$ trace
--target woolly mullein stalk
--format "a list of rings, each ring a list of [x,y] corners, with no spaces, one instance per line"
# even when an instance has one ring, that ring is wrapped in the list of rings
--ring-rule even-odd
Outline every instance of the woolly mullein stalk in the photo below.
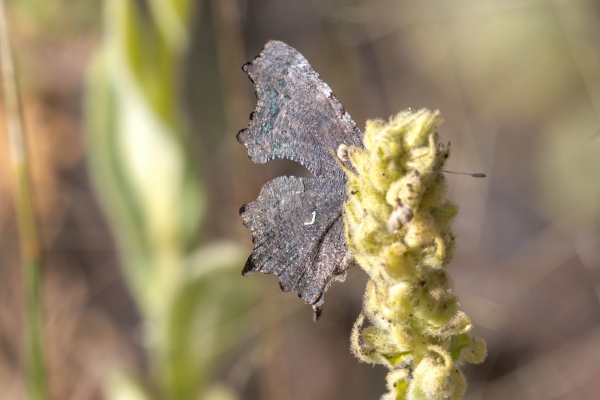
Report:
[[[450,225],[457,212],[457,207],[445,198],[446,182],[442,169],[450,151],[449,146],[439,142],[436,129],[442,120],[438,112],[409,110],[400,113],[387,123],[377,120],[367,122],[363,148],[340,148],[341,157],[350,160],[355,170],[347,169],[349,198],[345,205],[346,237],[357,261],[369,277],[364,299],[363,311],[353,329],[351,349],[359,359],[369,363],[386,365],[390,370],[387,379],[389,391],[382,399],[461,399],[465,392],[466,380],[459,368],[464,362],[481,363],[487,354],[484,341],[471,335],[472,324],[468,316],[460,310],[446,268],[451,259],[455,245]]]

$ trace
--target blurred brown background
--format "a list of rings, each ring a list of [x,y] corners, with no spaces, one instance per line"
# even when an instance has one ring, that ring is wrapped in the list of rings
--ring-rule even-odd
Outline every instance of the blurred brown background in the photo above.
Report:
[[[461,206],[454,225],[458,247],[450,270],[461,305],[474,321],[476,333],[487,341],[490,353],[484,365],[468,366],[468,399],[596,399],[600,390],[600,5],[593,1],[394,0],[197,0],[192,39],[182,74],[182,111],[193,132],[193,147],[209,196],[208,212],[198,243],[225,238],[244,243],[250,252],[250,238],[238,215],[239,206],[256,198],[263,183],[281,174],[306,174],[305,170],[291,162],[277,161],[255,166],[234,138],[255,106],[253,87],[239,67],[254,58],[268,39],[282,40],[299,50],[327,82],[361,128],[369,118],[385,118],[407,107],[440,109],[445,121],[439,132],[443,140],[453,142],[449,170],[487,173],[485,180],[449,175],[449,196]],[[44,289],[49,386],[52,399],[102,399],[102,379],[114,363],[126,364],[143,374],[147,365],[139,333],[142,320],[121,273],[116,248],[88,175],[82,108],[84,82],[91,56],[102,37],[101,0],[26,0],[9,2],[9,15],[17,58],[31,155],[35,197],[46,254]],[[354,267],[345,283],[330,288],[321,321],[312,323],[311,309],[293,294],[279,294],[276,276],[254,275],[246,279],[258,282],[262,293],[257,306],[264,317],[214,367],[211,378],[233,389],[241,399],[377,399],[384,391],[385,368],[360,364],[349,352],[349,331],[360,310],[366,274]],[[0,150],[0,399],[23,399],[21,314],[22,310],[18,239],[11,191],[5,123],[1,123]]]

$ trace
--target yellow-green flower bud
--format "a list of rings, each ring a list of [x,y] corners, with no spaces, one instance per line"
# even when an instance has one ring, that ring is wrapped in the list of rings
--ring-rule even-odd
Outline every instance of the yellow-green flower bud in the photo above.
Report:
[[[364,149],[342,146],[338,150],[338,158],[351,161],[354,170],[347,170],[349,199],[345,205],[346,237],[357,261],[369,276],[362,313],[354,327],[352,337],[352,350],[362,361],[386,365],[389,369],[387,399],[460,399],[465,392],[466,382],[458,367],[462,361],[481,363],[486,355],[485,342],[469,335],[473,323],[459,308],[446,267],[452,257],[455,239],[449,227],[457,212],[456,206],[445,199],[446,181],[441,169],[449,155],[449,147],[439,142],[436,130],[441,120],[438,112],[407,110],[388,121],[368,121],[364,137]],[[363,327],[366,318],[370,325]]]

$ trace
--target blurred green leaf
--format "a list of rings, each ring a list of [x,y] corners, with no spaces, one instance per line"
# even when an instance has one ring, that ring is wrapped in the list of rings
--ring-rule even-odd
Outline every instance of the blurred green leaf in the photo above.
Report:
[[[147,392],[139,381],[127,374],[121,371],[114,371],[110,377],[106,392],[106,396],[107,400],[151,400],[152,398]]]
[[[109,76],[104,52],[99,52],[92,63],[91,71],[88,83],[88,92],[86,108],[86,117],[88,129],[88,137],[89,157],[98,192],[113,226],[119,228],[113,229],[121,246],[125,265],[135,265],[135,268],[126,268],[128,281],[132,283],[137,282],[133,288],[137,295],[141,290],[136,286],[144,286],[146,282],[145,276],[149,273],[150,263],[148,244],[144,237],[145,224],[141,210],[137,205],[139,201],[131,187],[124,173],[124,168],[119,149],[118,140],[116,94]]]
[[[126,275],[146,321],[145,332],[149,352],[153,385],[159,398],[184,400],[197,399],[204,393],[214,364],[220,355],[235,344],[248,320],[244,317],[253,304],[254,290],[239,274],[248,251],[234,242],[219,242],[192,252],[205,206],[205,192],[193,164],[188,135],[181,118],[180,89],[181,64],[188,37],[188,24],[192,1],[151,0],[150,13],[142,11],[134,0],[112,0],[107,3],[105,42],[94,60],[88,85],[87,110],[90,155],[97,188],[105,206],[121,247]],[[135,382],[121,376],[109,387],[116,399],[143,398],[145,391],[138,390]],[[212,391],[211,398],[232,398],[231,393]]]
[[[178,117],[178,101],[177,66],[183,54],[168,47],[155,26],[141,14],[134,3],[129,1],[110,1],[107,7],[107,29],[105,46],[95,63],[89,85],[88,110],[90,130],[91,157],[100,193],[105,200],[121,240],[129,278],[146,313],[162,314],[165,301],[153,295],[158,291],[172,295],[181,278],[180,260],[185,250],[193,244],[204,208],[204,194],[190,156],[187,136]]]
[[[189,0],[173,0],[169,1],[161,0],[149,0],[154,17],[161,32],[172,48],[179,49],[188,45],[188,33],[191,10],[201,2],[193,2]]]
[[[168,397],[181,399],[194,398],[201,390],[208,371],[220,354],[234,345],[243,327],[249,322],[245,317],[254,303],[255,287],[241,277],[240,268],[244,263],[247,253],[244,248],[234,242],[222,242],[203,247],[190,258],[190,275],[179,292],[170,314],[171,318],[169,323],[170,359],[171,367],[165,376],[169,377],[166,387],[170,388]]]

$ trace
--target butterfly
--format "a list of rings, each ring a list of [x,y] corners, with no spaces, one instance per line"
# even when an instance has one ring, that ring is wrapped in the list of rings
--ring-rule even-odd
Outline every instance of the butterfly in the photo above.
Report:
[[[293,160],[307,168],[315,177],[281,176],[267,183],[256,200],[242,206],[240,212],[244,225],[251,230],[254,248],[243,269],[243,276],[258,272],[278,275],[282,291],[296,291],[305,302],[312,305],[317,319],[321,311],[325,292],[334,280],[343,280],[347,269],[355,263],[346,241],[342,206],[347,199],[345,167],[352,168],[344,158],[335,157],[337,150],[342,145],[362,148],[362,133],[328,86],[300,53],[289,45],[279,41],[270,41],[253,61],[244,65],[242,69],[248,74],[255,87],[258,103],[247,128],[238,133],[237,140],[247,147],[249,157],[256,163],[264,163],[277,158]]]

